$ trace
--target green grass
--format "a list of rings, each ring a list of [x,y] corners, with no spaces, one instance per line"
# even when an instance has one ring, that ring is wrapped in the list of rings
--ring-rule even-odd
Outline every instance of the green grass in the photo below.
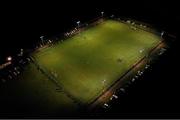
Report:
[[[59,92],[56,91],[56,86],[50,81],[42,74],[40,73],[34,64],[30,63],[30,64],[26,66],[23,72],[18,78],[19,79],[11,82],[13,83],[5,85],[2,89],[2,87],[0,88],[1,92],[6,92],[0,95],[2,98],[0,99],[5,99],[6,101],[9,105],[13,104],[17,104],[18,107],[23,108],[23,106],[34,108],[32,112],[38,111],[38,113],[46,113],[46,112],[50,113],[55,111],[64,112],[68,112],[77,111],[78,106],[70,99],[65,95],[63,93]],[[9,100],[9,104],[8,102]]]
[[[50,75],[54,72],[58,74],[56,79],[61,86],[63,87],[64,91],[68,93],[83,104],[89,104],[94,100],[105,90],[109,87],[117,80],[128,70],[130,69],[133,64],[137,62],[148,53],[150,49],[157,45],[160,41],[160,37],[149,32],[144,31],[139,29],[135,30],[131,29],[130,25],[125,24],[115,21],[111,20],[107,20],[102,23],[96,26],[91,27],[70,38],[69,38],[62,43],[59,43],[50,47],[42,49],[38,52],[33,52],[32,55],[40,66]],[[40,111],[67,111],[77,111],[78,107],[78,104],[74,103],[73,99],[62,92],[57,92],[56,90],[57,86],[45,75],[41,73],[33,63],[29,63],[21,74],[16,81],[12,81],[10,85],[5,84],[0,87],[1,95],[1,99],[8,98],[10,104],[16,103],[18,101],[19,104],[25,104],[24,106],[28,105],[32,105],[35,109],[40,108]],[[103,83],[104,78],[106,80],[104,86]],[[143,49],[145,50],[141,53],[139,51]],[[122,60],[118,62],[120,58]]]
[[[110,20],[106,20],[102,24],[86,29],[88,30],[83,31],[71,38],[69,38],[62,43],[54,45],[53,47],[46,48],[37,53],[33,53],[33,55],[38,62],[38,64],[48,71],[49,73],[56,72],[58,76],[57,77],[58,82],[63,86],[65,90],[69,92],[70,94],[83,103],[87,104],[92,101],[102,93],[103,89],[106,89],[110,86],[128,70],[132,65],[138,61],[148,53],[150,49],[157,45],[160,41],[160,37],[148,32],[138,29],[136,31],[131,29],[128,25],[116,21]],[[23,79],[28,79],[30,88],[39,90],[39,94],[43,94],[43,96],[53,103],[55,100],[60,103],[66,104],[66,103],[70,104],[73,102],[66,96],[55,92],[52,83],[45,78],[40,75],[33,72],[29,70],[24,76]],[[105,78],[107,80],[103,86],[102,82]],[[144,49],[143,53],[138,52],[142,49]],[[121,62],[118,62],[118,58],[122,60]],[[31,79],[31,76],[34,76],[34,79]],[[42,82],[44,80],[47,82]],[[61,104],[58,105],[61,106]]]
[[[41,74],[35,66],[34,64],[29,64],[24,71],[23,75],[21,76],[20,76],[19,80],[22,80],[18,83],[22,85],[18,85],[24,87],[21,87],[22,95],[30,98],[31,101],[33,97],[34,102],[38,104],[38,105],[42,107],[54,109],[59,110],[63,110],[69,106],[70,104],[71,108],[72,109],[77,107],[72,103],[74,102],[62,93],[56,91],[56,86],[51,82],[42,74]],[[64,107],[65,106],[67,107]]]

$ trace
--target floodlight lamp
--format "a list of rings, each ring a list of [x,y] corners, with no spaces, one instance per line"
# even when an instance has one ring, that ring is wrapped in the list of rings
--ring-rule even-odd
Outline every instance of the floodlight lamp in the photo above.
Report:
[[[10,55],[8,58],[7,56],[7,61],[10,61],[8,62],[12,61],[12,57]]]
[[[45,36],[40,36],[40,39],[43,39],[44,37]]]
[[[80,21],[77,21],[77,24],[80,24]]]

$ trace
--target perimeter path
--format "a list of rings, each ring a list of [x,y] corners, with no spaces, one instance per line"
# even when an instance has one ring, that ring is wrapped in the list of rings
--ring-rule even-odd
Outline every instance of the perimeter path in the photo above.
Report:
[[[149,57],[144,56],[141,60],[136,63],[123,75],[113,84],[104,92],[93,101],[91,102],[89,107],[88,110],[88,111],[92,111],[99,108],[100,107],[106,102],[108,102],[110,97],[116,92],[116,90],[124,85],[124,83],[130,81],[132,79],[132,75],[134,75],[138,70],[143,69],[143,65],[144,67],[148,62]],[[151,49],[149,54],[150,58],[154,53],[155,55],[157,51],[166,46],[166,45],[162,40],[158,45]]]

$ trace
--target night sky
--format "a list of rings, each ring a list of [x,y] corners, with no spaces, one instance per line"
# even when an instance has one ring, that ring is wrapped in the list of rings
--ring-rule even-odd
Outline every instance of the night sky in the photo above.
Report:
[[[1,15],[0,26],[1,35],[0,46],[0,63],[3,63],[6,56],[17,54],[21,48],[26,49],[33,48],[40,40],[39,36],[43,35],[48,38],[66,31],[70,29],[76,25],[76,21],[86,22],[96,17],[100,16],[100,12],[104,11],[106,15],[112,15],[132,18],[149,23],[158,28],[166,31],[177,36],[177,40],[172,45],[165,55],[152,66],[152,70],[147,71],[143,78],[129,88],[127,93],[123,95],[121,100],[114,103],[109,111],[96,114],[92,117],[102,118],[106,117],[126,118],[157,118],[180,117],[180,104],[179,93],[180,89],[179,72],[179,48],[178,29],[180,21],[180,16],[178,13],[178,4],[172,1],[167,2],[163,1],[126,1],[120,0],[119,2],[111,0],[107,2],[101,1],[92,1],[61,1],[57,3],[39,2],[15,2],[3,3],[0,11]]]

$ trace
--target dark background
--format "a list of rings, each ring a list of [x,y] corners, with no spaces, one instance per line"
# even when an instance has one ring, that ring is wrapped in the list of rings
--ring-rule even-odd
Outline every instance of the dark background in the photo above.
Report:
[[[173,118],[180,117],[180,101],[179,97],[180,93],[179,65],[179,43],[178,32],[180,19],[180,15],[178,13],[178,3],[173,1],[118,1],[86,1],[74,1],[44,2],[32,2],[28,1],[24,2],[10,2],[1,4],[0,36],[1,34],[0,43],[0,63],[3,63],[6,56],[17,54],[20,48],[28,49],[34,47],[39,40],[41,35],[45,35],[45,37],[50,37],[68,30],[76,25],[76,21],[80,20],[85,22],[99,16],[101,11],[104,11],[106,16],[112,14],[120,16],[132,18],[149,23],[158,28],[158,29],[162,29],[177,36],[177,40],[173,43],[168,51],[161,58],[157,63],[152,66],[152,70],[148,70],[143,77],[133,85],[130,86],[120,100],[114,102],[109,110],[91,115],[80,115],[75,117],[98,118]]]

